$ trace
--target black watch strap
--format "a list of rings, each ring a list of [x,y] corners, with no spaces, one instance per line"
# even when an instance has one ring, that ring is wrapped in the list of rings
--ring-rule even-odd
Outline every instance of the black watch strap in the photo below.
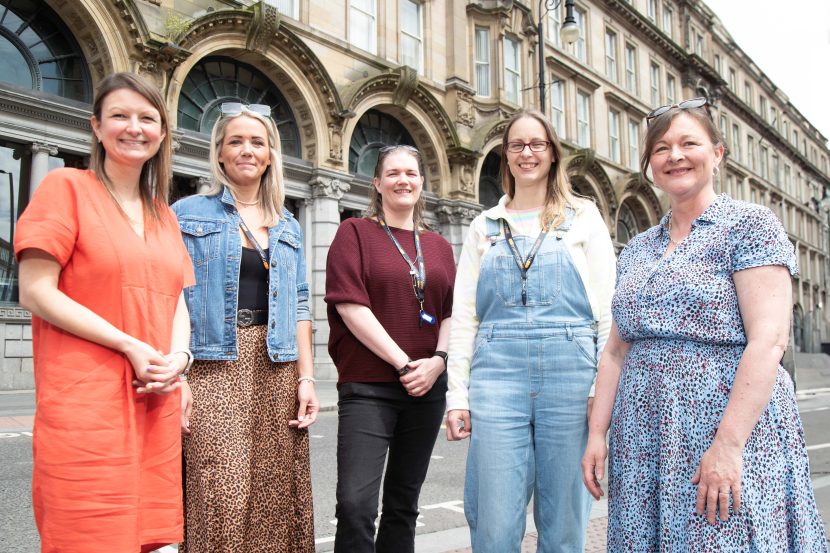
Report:
[[[434,356],[438,356],[442,358],[444,362],[446,368],[448,361],[448,356],[447,352],[438,350],[434,351]]]

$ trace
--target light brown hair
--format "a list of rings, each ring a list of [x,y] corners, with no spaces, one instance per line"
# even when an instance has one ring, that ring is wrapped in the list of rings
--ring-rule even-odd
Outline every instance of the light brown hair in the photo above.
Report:
[[[157,88],[138,75],[131,73],[122,72],[112,74],[103,79],[99,85],[93,104],[93,114],[96,120],[100,122],[102,118],[102,110],[104,101],[109,94],[117,90],[128,89],[141,95],[159,112],[162,131],[164,135],[157,153],[143,164],[139,179],[139,194],[142,201],[144,212],[156,220],[161,220],[161,208],[167,206],[172,174],[172,141],[168,117],[163,98]],[[115,195],[113,186],[105,170],[106,150],[93,131],[90,161],[90,168],[108,191],[122,211],[120,203]]]
[[[565,220],[565,207],[574,203],[574,194],[563,161],[563,151],[559,140],[553,127],[544,114],[536,110],[521,110],[512,116],[503,131],[500,165],[502,191],[513,199],[515,192],[515,179],[509,168],[507,157],[507,145],[511,128],[519,120],[525,118],[531,118],[536,120],[543,126],[552,150],[553,160],[548,177],[545,206],[540,216],[540,222],[543,228],[558,228]]]
[[[650,163],[651,154],[656,144],[668,131],[674,119],[681,114],[689,116],[701,125],[715,147],[724,145],[724,158],[727,153],[724,140],[714,121],[705,106],[683,109],[675,106],[648,122],[644,145],[640,160],[640,168],[642,176],[649,182],[653,182],[647,173]]]

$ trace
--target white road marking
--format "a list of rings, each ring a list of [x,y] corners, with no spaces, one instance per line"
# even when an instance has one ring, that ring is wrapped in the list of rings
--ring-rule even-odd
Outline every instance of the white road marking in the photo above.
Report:
[[[431,459],[436,460],[444,459],[444,457],[442,456],[437,455],[433,455],[432,454]]]
[[[460,513],[464,513],[463,507],[460,507],[463,505],[463,501],[459,500],[444,502],[439,504],[427,505],[420,506],[420,509],[425,510],[442,509],[446,509],[451,511]]]
[[[811,451],[830,447],[830,443],[824,443],[822,444],[818,444],[810,446],[807,446],[806,449],[807,451]]]
[[[820,407],[818,408],[810,409],[806,409],[800,410],[801,413],[816,412],[828,410],[830,410],[830,407]]]
[[[313,439],[322,439],[326,436],[320,435],[310,435],[309,437]]]

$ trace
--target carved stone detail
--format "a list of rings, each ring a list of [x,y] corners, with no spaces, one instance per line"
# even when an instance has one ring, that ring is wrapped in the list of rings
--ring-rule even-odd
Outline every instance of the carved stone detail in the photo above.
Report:
[[[443,224],[460,224],[467,227],[480,212],[480,210],[470,205],[461,203],[456,200],[447,200],[443,199],[438,202],[436,213],[439,221]]]
[[[9,306],[7,307],[0,307],[0,321],[7,322],[18,322],[22,321],[27,322],[31,320],[31,313],[23,308],[15,306]]]
[[[253,15],[246,41],[246,48],[251,51],[265,54],[269,44],[273,38],[278,33],[281,21],[281,17],[277,9],[273,6],[264,2],[259,2],[253,5]]]
[[[343,195],[350,190],[351,186],[347,183],[335,178],[320,176],[316,176],[309,183],[312,189],[312,198],[325,198],[338,200],[342,199]]]
[[[37,154],[43,152],[50,156],[54,156],[58,154],[59,150],[57,146],[41,142],[35,142],[30,145],[30,149],[33,154]]]
[[[341,163],[343,159],[343,128],[341,125],[333,124],[328,125],[329,131],[329,155],[330,159]]]
[[[407,66],[400,67],[400,78],[393,96],[393,104],[402,108],[406,108],[406,105],[418,86],[418,76],[416,70]]]
[[[459,90],[456,97],[457,122],[468,127],[473,128],[475,124],[475,113],[472,94]]]

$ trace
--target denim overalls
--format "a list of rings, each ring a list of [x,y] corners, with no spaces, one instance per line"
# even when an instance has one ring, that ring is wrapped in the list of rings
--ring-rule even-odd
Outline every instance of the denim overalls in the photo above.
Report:
[[[583,282],[562,239],[571,227],[575,212],[568,208],[565,222],[547,235],[528,273],[526,306],[521,303],[521,273],[503,235],[500,220],[486,219],[491,246],[482,258],[476,298],[477,314],[480,322],[471,367],[469,394],[472,430],[465,485],[465,512],[470,528],[474,553],[518,553],[525,529],[526,506],[534,493],[534,519],[539,534],[538,553],[583,553],[585,532],[591,506],[590,497],[581,480],[581,459],[587,442],[587,399],[596,369],[596,324]],[[514,238],[523,260],[537,238],[520,235]]]

